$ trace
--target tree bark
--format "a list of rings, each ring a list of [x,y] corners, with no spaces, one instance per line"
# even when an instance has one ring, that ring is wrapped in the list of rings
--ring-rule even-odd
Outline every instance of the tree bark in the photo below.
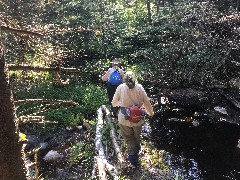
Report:
[[[158,0],[156,1],[157,11],[156,9],[157,13],[158,14],[159,14],[160,6],[160,0]],[[164,2],[164,1],[163,0],[163,2]]]
[[[236,10],[239,11],[240,11],[240,0],[237,0]]]
[[[147,0],[147,5],[148,15],[148,19],[149,25],[152,21],[151,16],[151,7],[150,6],[151,0]]]
[[[23,180],[27,179],[24,164],[22,148],[19,142],[19,135],[17,129],[17,124],[16,111],[12,94],[9,82],[9,73],[6,67],[2,46],[0,44],[0,180]]]

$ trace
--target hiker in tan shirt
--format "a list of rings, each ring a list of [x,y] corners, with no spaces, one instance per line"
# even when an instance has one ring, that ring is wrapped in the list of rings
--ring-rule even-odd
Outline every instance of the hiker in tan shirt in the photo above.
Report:
[[[120,109],[124,107],[128,107],[134,105],[136,105],[140,107],[145,108],[146,113],[150,116],[153,116],[154,112],[153,113],[153,108],[150,103],[150,101],[144,89],[141,84],[136,83],[136,81],[134,73],[130,71],[127,71],[124,78],[124,83],[123,83],[117,87],[116,91],[113,97],[112,104],[113,107],[120,107]],[[130,121],[125,119],[125,116],[121,110],[120,110],[118,114],[118,118],[120,130],[122,136],[126,142],[127,146],[128,156],[128,158],[131,164],[135,166],[138,164],[138,154],[141,148],[140,143],[140,136],[142,128],[142,124],[144,123],[144,119],[140,120],[138,123],[128,122]]]

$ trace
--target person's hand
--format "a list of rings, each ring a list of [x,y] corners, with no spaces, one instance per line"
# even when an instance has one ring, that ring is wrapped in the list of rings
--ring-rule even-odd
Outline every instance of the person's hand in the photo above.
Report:
[[[108,72],[106,71],[104,71],[103,74],[104,75]]]
[[[146,117],[148,119],[152,119],[152,118],[154,114],[150,115],[147,114]]]

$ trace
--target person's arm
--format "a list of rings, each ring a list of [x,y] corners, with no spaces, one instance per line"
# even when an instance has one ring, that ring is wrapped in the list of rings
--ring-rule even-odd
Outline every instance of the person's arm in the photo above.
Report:
[[[144,89],[142,88],[143,103],[144,106],[148,115],[150,116],[154,116],[152,115],[154,114],[152,104],[151,106],[150,101]]]
[[[111,71],[109,67],[108,71],[104,71],[103,75],[102,76],[102,80],[104,81],[108,81],[110,74]]]
[[[119,70],[118,70],[121,76],[124,77],[125,73],[125,71],[123,71],[123,70],[119,68]]]

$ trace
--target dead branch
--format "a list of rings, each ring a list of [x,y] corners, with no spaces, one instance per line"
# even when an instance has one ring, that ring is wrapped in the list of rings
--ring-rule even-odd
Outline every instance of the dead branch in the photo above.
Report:
[[[72,73],[76,73],[80,72],[80,70],[75,68],[71,68],[57,67],[38,66],[22,65],[8,64],[9,71],[10,70],[27,70],[42,71],[58,72],[62,71]]]
[[[57,104],[62,104],[66,103],[71,105],[78,106],[79,104],[71,100],[59,100],[43,99],[26,99],[22,100],[17,100],[13,102],[17,105],[21,103],[25,103],[40,102],[48,103]]]
[[[240,109],[240,103],[237,99],[232,96],[225,94],[223,94],[227,100],[229,100],[236,108]]]
[[[37,122],[35,123],[43,122],[45,120],[45,116],[21,116],[17,119],[19,120],[19,124],[25,123],[28,122]]]
[[[20,116],[18,119],[18,125],[20,125],[26,123],[31,123],[44,124],[49,123],[56,124],[59,122],[55,121],[47,121],[45,120],[45,116],[33,116],[30,115],[26,116]]]
[[[36,66],[24,65],[19,65],[9,64],[8,66],[9,70],[26,70],[43,71],[47,71],[54,72],[56,79],[59,84],[64,85],[69,84],[69,79],[65,80],[65,81],[61,79],[60,75],[60,71],[63,71],[71,73],[76,73],[80,72],[80,70],[75,68],[71,68],[57,67]]]
[[[202,19],[204,23],[205,20],[205,16],[209,6],[212,0],[208,0],[208,2],[206,2],[206,4],[205,8],[203,12]]]
[[[100,180],[108,180],[106,179],[107,177],[105,169],[105,165],[108,171],[114,178],[114,179],[118,179],[119,178],[115,175],[114,170],[115,172],[115,167],[108,163],[106,159],[99,156],[95,157],[94,158],[94,164],[92,174],[92,178],[93,180],[96,176],[96,165],[98,169],[98,175]]]
[[[238,66],[239,68],[240,64],[240,63],[235,61],[229,61],[236,66]]]
[[[0,30],[9,32],[19,35],[26,35],[33,36],[42,37],[43,35],[39,33],[34,32],[20,29],[12,28],[11,28],[7,26],[0,26]]]

